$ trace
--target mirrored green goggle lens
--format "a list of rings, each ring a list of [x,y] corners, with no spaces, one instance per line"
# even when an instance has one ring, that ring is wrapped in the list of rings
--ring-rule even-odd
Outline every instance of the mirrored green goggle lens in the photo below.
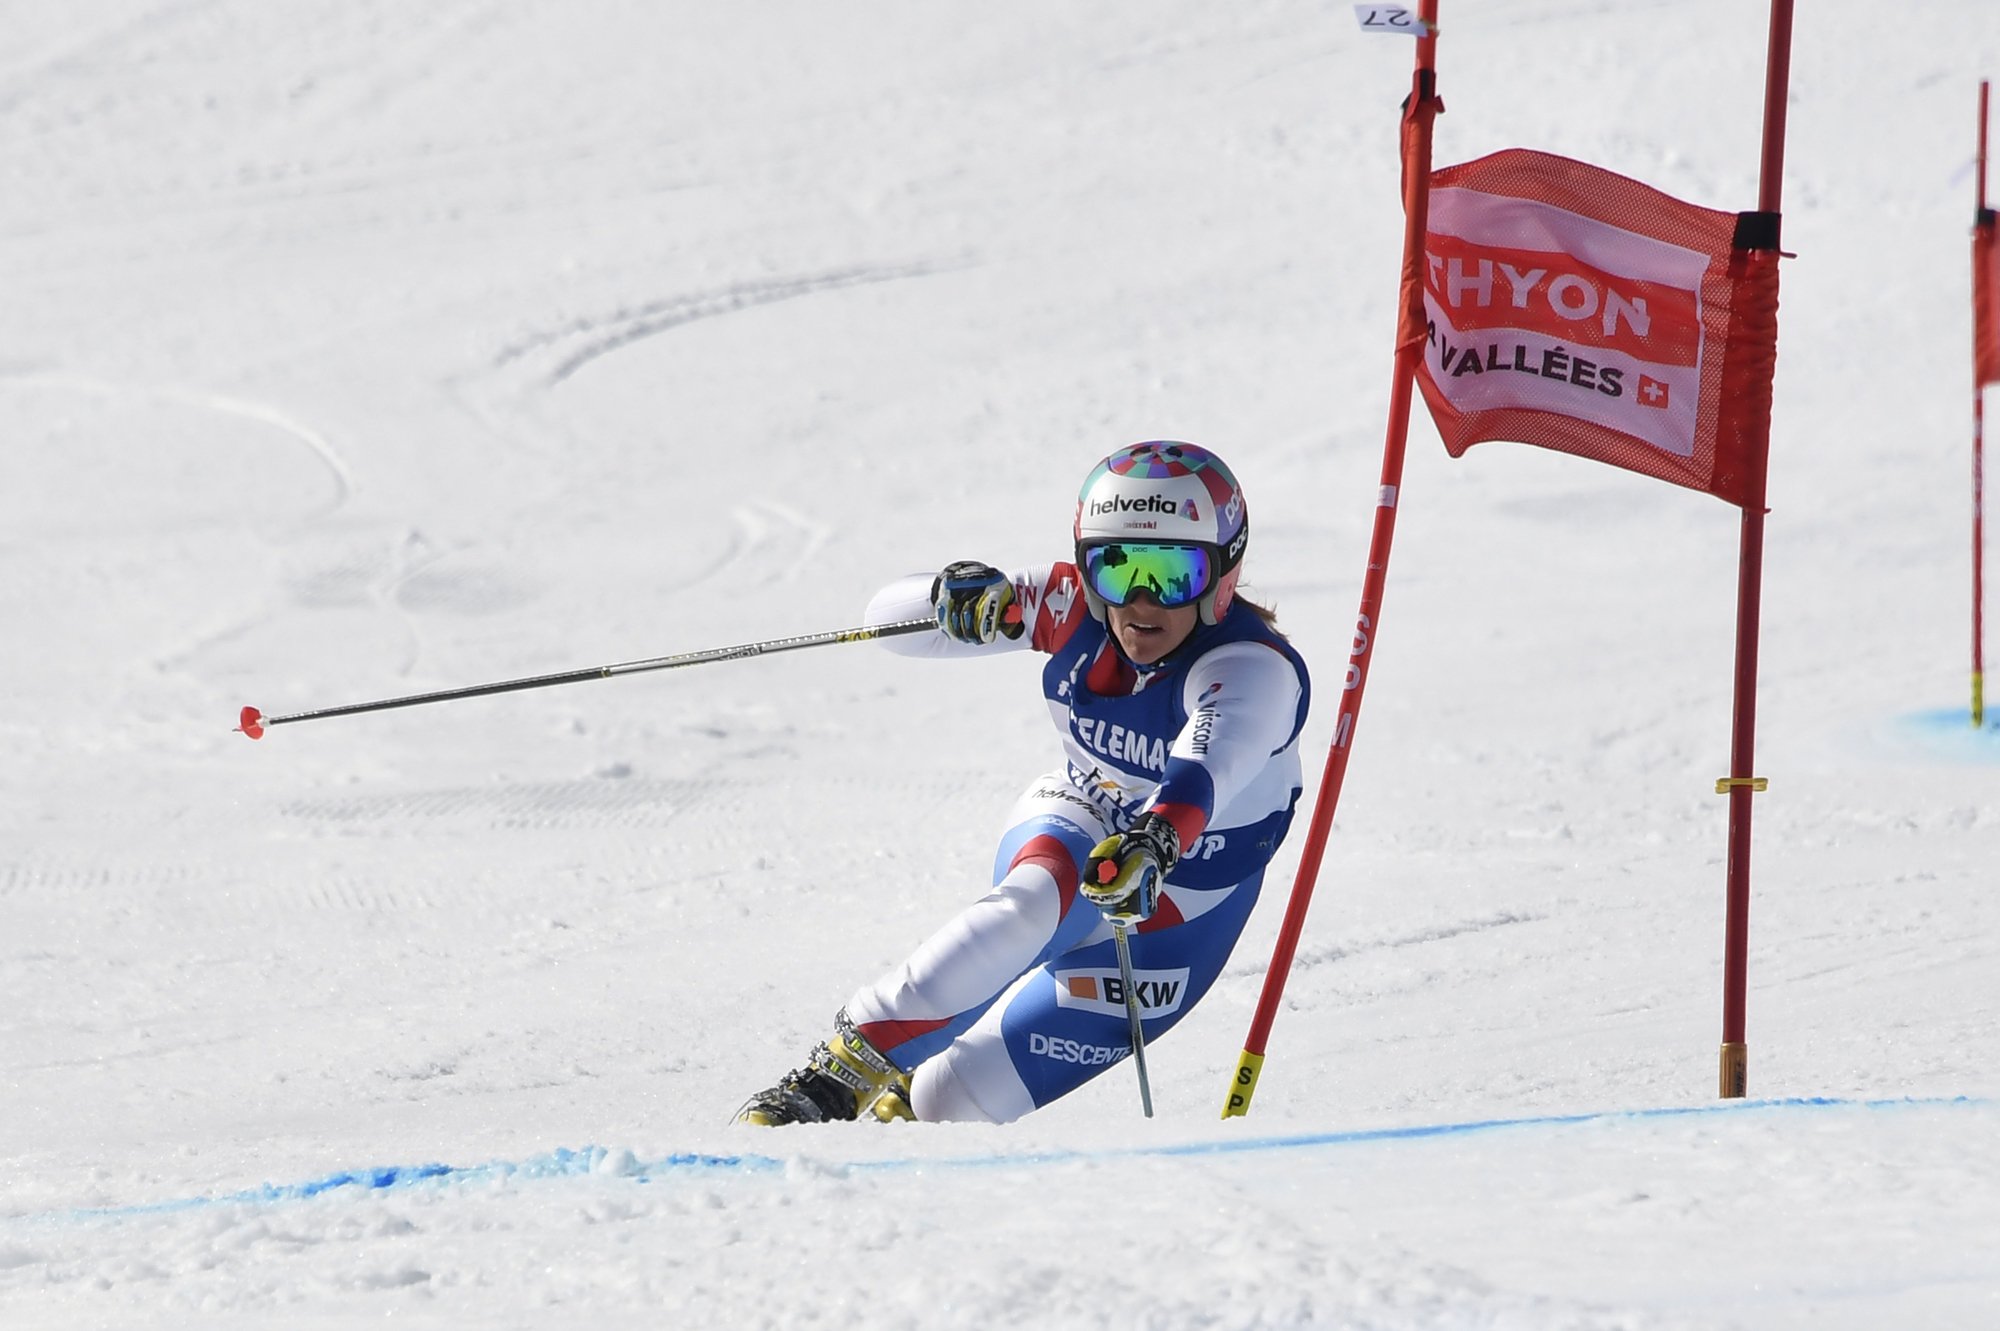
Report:
[[[1084,572],[1092,591],[1110,605],[1125,606],[1138,592],[1147,592],[1163,607],[1172,608],[1194,603],[1210,588],[1212,572],[1211,552],[1200,546],[1153,544],[1117,543],[1088,547],[1084,552]]]

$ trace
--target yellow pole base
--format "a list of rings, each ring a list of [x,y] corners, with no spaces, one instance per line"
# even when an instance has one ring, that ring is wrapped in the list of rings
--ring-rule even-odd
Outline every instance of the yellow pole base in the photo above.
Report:
[[[1253,1053],[1246,1049],[1242,1055],[1232,1080],[1230,1092],[1221,1115],[1224,1119],[1247,1114],[1264,1059],[1263,1055]]]
[[[1719,1096],[1725,1099],[1744,1098],[1747,1090],[1747,1045],[1740,1042],[1722,1043],[1720,1054]]]

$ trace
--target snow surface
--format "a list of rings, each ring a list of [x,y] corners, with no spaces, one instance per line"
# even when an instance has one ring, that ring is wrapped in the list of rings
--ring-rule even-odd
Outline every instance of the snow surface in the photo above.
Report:
[[[273,714],[842,627],[889,577],[969,555],[1002,562],[1059,556],[1081,475],[1113,446],[1162,435],[1215,445],[1243,476],[1257,520],[1248,573],[1318,671],[1308,779],[1326,754],[1376,497],[1400,234],[1394,130],[1412,48],[1359,32],[1347,5],[1277,0],[974,4],[20,0],[0,60],[0,808],[0,1325],[1477,1328],[2000,1326],[2000,736],[1968,725],[1969,230],[1977,79],[2000,72],[2000,7],[1980,0],[1800,5],[1785,170],[1786,248],[1764,606],[1749,1003],[1750,1102],[1715,1098],[1737,512],[1702,494],[1505,443],[1447,460],[1419,409],[1375,664],[1337,825],[1251,1115],[1219,1119],[1304,838],[1293,837],[1222,985],[1150,1058],[1158,1117],[1145,1121],[1127,1068],[1017,1125],[735,1129],[729,1113],[805,1053],[846,995],[980,890],[1005,806],[1054,753],[1029,659],[935,664],[853,645],[283,728],[254,745],[229,730],[246,702]],[[1739,0],[1447,3],[1437,162],[1519,145],[1581,157],[1710,207],[1755,206],[1767,11]]]

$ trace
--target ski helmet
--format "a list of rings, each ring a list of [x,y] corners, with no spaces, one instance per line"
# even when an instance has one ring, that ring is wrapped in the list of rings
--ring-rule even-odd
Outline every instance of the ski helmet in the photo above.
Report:
[[[1229,468],[1214,453],[1197,445],[1174,441],[1151,441],[1131,445],[1108,456],[1091,471],[1080,492],[1074,530],[1077,563],[1090,613],[1102,622],[1109,600],[1094,582],[1092,572],[1106,562],[1102,553],[1094,562],[1088,552],[1097,547],[1182,547],[1200,551],[1206,558],[1195,561],[1200,621],[1213,626],[1229,611],[1248,536],[1247,510],[1242,492]],[[1139,584],[1158,594],[1155,583]]]

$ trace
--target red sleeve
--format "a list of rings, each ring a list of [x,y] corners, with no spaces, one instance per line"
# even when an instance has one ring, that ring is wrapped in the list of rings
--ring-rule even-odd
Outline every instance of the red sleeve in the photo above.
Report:
[[[1029,628],[1030,644],[1034,650],[1051,654],[1061,649],[1088,615],[1088,609],[1074,564],[1056,563],[1041,576],[1016,581],[1016,597]]]

